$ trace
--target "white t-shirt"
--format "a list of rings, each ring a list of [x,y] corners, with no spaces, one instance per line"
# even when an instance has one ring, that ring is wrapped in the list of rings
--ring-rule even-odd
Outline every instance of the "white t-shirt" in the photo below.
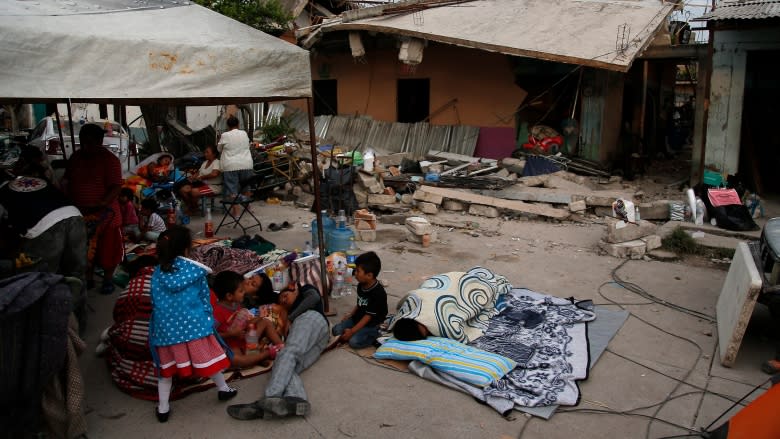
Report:
[[[208,162],[204,161],[200,168],[198,173],[198,177],[201,178],[202,176],[211,174],[214,170],[221,171],[221,163],[219,159],[215,159],[210,166],[207,166]],[[220,194],[222,190],[222,176],[220,175],[213,178],[203,178],[202,181],[208,185],[214,192],[216,194]]]
[[[218,143],[218,147],[221,153],[221,167],[223,172],[243,170],[251,170],[253,167],[253,162],[249,146],[249,137],[245,131],[238,129],[233,129],[222,134]]]
[[[148,219],[148,224],[147,231],[158,232],[164,232],[167,228],[165,222],[160,215],[156,213],[152,213]]]

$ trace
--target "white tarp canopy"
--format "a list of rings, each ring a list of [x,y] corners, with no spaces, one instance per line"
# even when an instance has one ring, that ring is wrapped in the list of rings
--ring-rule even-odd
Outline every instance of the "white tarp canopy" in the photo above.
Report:
[[[0,4],[0,102],[73,101],[135,105],[143,103],[199,105],[254,102],[311,97],[311,79],[309,53],[298,47],[195,4],[168,0],[69,0],[2,0]]]

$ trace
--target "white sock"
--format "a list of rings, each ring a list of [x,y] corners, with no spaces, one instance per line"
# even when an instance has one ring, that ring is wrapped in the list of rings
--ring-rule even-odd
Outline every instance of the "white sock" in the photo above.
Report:
[[[229,391],[234,390],[229,386],[228,386],[222,373],[218,372],[219,373],[216,373],[210,377],[212,381],[216,384],[218,390],[221,391]]]
[[[172,387],[172,377],[162,377],[158,379],[158,397],[159,395],[158,411],[161,413],[167,413],[170,409],[169,403],[169,399]]]

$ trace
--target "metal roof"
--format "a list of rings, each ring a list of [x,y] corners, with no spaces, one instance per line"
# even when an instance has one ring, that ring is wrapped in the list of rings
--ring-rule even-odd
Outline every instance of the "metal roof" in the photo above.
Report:
[[[747,1],[743,2],[737,1],[725,2],[718,6],[715,10],[696,19],[698,21],[705,20],[712,21],[746,19],[761,19],[776,18],[780,17],[780,1]]]
[[[674,6],[670,3],[652,0],[411,0],[404,2],[350,11],[298,33],[299,38],[307,32],[360,31],[387,33],[507,54],[582,65],[625,72],[629,69],[636,56],[642,52],[665,23]]]

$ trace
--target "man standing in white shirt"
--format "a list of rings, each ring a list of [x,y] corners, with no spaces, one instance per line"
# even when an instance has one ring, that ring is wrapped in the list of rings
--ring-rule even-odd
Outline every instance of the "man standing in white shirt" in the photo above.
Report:
[[[223,174],[223,192],[225,200],[233,200],[240,190],[240,182],[248,179],[253,176],[253,162],[250,150],[249,142],[249,138],[246,132],[238,128],[239,122],[235,116],[230,116],[227,121],[228,131],[222,134],[218,143],[218,147],[221,155],[221,166]],[[233,214],[238,215],[238,206],[233,206]]]

